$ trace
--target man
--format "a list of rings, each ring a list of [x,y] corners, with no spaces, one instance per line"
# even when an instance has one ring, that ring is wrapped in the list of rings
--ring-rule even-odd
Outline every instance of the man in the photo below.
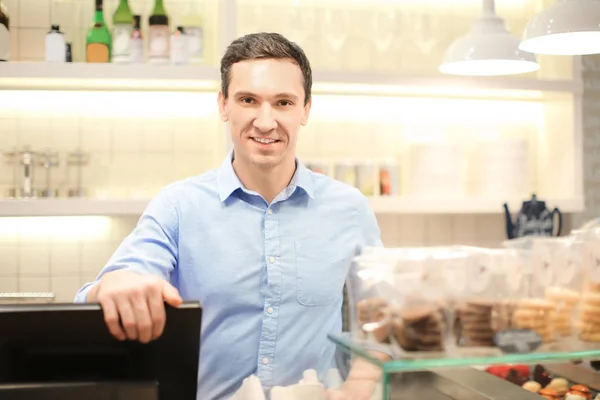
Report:
[[[265,389],[297,383],[305,369],[317,369],[321,377],[333,364],[335,346],[327,338],[328,333],[341,331],[341,314],[343,287],[351,259],[362,246],[381,245],[379,228],[365,198],[356,189],[308,170],[295,157],[299,128],[307,124],[311,106],[311,67],[303,51],[279,34],[260,33],[244,36],[231,43],[221,61],[222,86],[218,96],[220,118],[230,126],[233,150],[218,169],[172,184],[161,191],[150,203],[132,233],[124,240],[96,280],[80,289],[75,301],[100,302],[111,334],[120,339],[140,340],[145,343],[160,336],[165,322],[164,302],[177,306],[183,299],[200,301],[204,308],[198,390],[198,399],[221,399],[231,397],[246,376],[257,374]],[[353,366],[343,392],[329,393],[330,398],[347,398],[371,391],[377,375],[373,369],[359,363]]]

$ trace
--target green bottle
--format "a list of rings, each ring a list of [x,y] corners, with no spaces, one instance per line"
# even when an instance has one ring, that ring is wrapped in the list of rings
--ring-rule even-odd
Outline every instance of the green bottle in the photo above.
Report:
[[[110,33],[107,28],[104,20],[103,11],[103,0],[95,0],[96,3],[94,19],[94,23],[88,31],[86,41],[86,61],[92,63],[108,63],[111,59],[111,52],[112,42]]]
[[[119,4],[113,16],[113,38],[112,61],[116,63],[128,63],[130,60],[131,49],[130,48],[131,37],[133,29],[133,15],[128,3],[128,0],[120,0]]]
[[[149,18],[149,32],[148,36],[149,46],[149,50],[148,54],[150,63],[158,63],[160,64],[169,62],[170,52],[170,42],[169,19],[162,0],[155,0],[154,7],[151,15]]]

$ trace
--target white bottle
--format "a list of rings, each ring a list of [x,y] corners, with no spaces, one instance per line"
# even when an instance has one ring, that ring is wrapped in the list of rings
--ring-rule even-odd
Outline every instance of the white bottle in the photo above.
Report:
[[[64,35],[60,30],[59,25],[52,25],[51,30],[47,33],[45,43],[45,56],[46,62],[61,63],[66,63],[66,43]]]
[[[182,18],[182,25],[189,40],[189,53],[190,63],[195,64],[199,64],[203,62],[204,56],[204,22],[202,14],[197,5],[197,0],[188,0],[188,6]]]
[[[134,15],[134,24],[130,42],[130,64],[137,64],[144,63],[144,47],[142,33],[140,25],[141,18],[140,15]]]
[[[174,65],[185,65],[189,63],[188,38],[182,26],[178,26],[171,36],[170,48],[171,50],[171,63]]]

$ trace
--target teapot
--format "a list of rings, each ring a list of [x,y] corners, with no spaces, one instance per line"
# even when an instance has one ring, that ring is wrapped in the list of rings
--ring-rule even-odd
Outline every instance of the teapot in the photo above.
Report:
[[[518,214],[514,223],[512,221],[510,212],[507,203],[504,204],[507,238],[512,239],[527,236],[560,236],[562,228],[562,215],[558,208],[554,208],[551,212],[546,206],[546,201],[538,200],[536,195],[533,194],[531,200],[522,202],[522,207]],[[557,226],[554,225],[557,218]]]

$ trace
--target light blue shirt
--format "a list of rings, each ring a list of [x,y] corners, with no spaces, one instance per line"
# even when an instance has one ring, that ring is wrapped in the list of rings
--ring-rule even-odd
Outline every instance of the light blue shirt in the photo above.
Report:
[[[126,237],[97,278],[110,271],[125,269],[162,276],[176,287],[184,300],[199,300],[203,308],[203,313],[198,390],[198,399],[213,400],[230,398],[239,387],[243,379],[253,374],[258,376],[265,389],[297,383],[305,369],[316,369],[322,379],[328,369],[334,367],[335,345],[327,339],[327,333],[341,333],[342,317],[343,287],[352,258],[362,246],[381,246],[379,228],[364,196],[355,188],[309,170],[298,161],[296,171],[290,184],[269,205],[258,193],[245,189],[233,169],[231,152],[218,169],[171,184],[162,190],[149,204],[132,233]],[[87,283],[76,295],[75,302],[84,302],[92,283]]]

